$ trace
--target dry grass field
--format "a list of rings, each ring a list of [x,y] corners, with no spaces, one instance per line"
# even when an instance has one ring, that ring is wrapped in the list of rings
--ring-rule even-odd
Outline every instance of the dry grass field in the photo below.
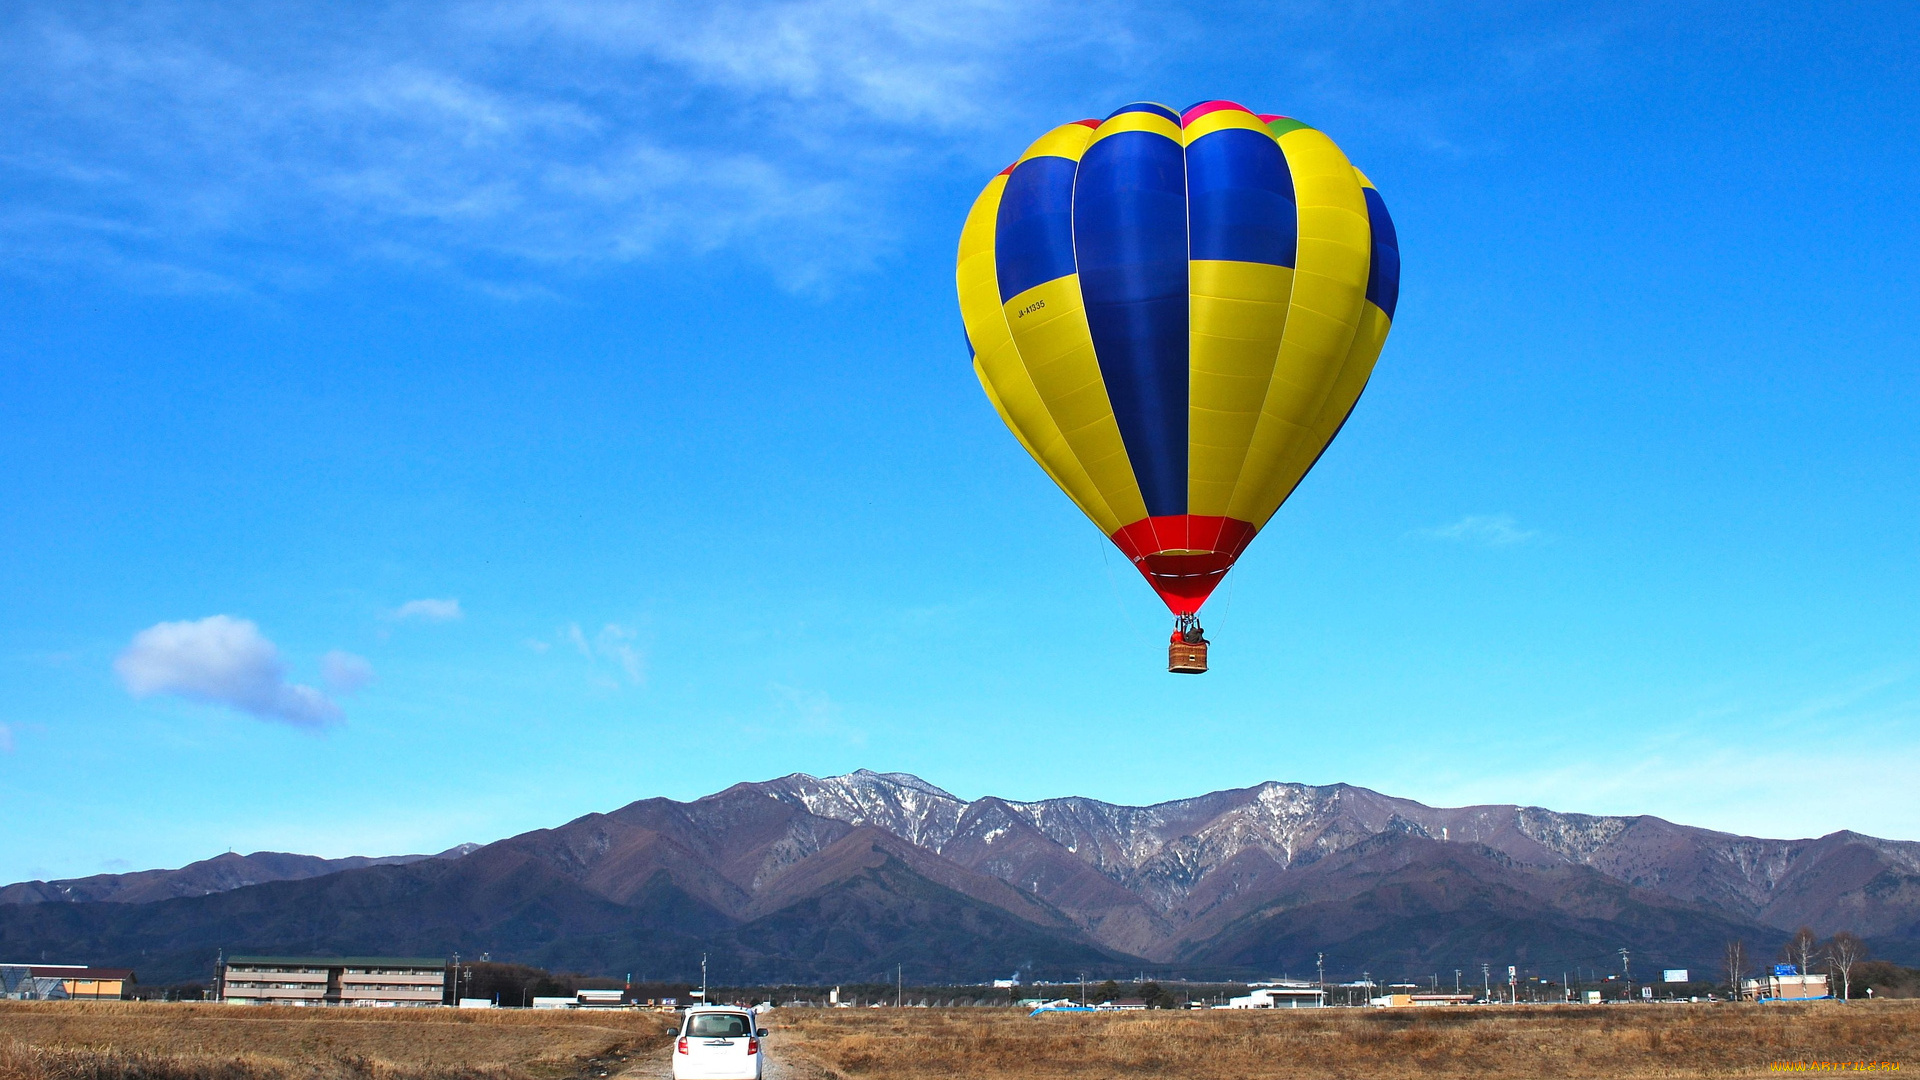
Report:
[[[1001,1080],[1101,1080],[1105,1078],[1368,1078],[1483,1078],[1487,1076],[1647,1078],[1674,1076],[1767,1076],[1776,1062],[1888,1061],[1920,1072],[1920,1000],[1843,1005],[1677,1005],[1428,1009],[1310,1009],[1247,1013],[1072,1013],[1029,1020],[1011,1011],[780,1011],[784,1048],[805,1069],[856,1080]]]
[[[661,1013],[424,1009],[315,1009],[120,1002],[0,1003],[0,1080],[460,1080],[559,1080],[574,1077],[590,1080],[621,1072],[637,1060],[658,1058],[676,1018]]]
[[[1847,1004],[1552,1007],[1052,1015],[1032,1020],[1013,1009],[847,1010],[781,1009],[769,1017],[773,1080],[1107,1080],[1168,1077],[1183,1080],[1273,1080],[1520,1077],[1673,1078],[1778,1075],[1777,1064],[1880,1061],[1920,1072],[1920,1000]],[[128,1003],[0,1003],[0,1080],[595,1080],[665,1076],[672,1016],[651,1013],[419,1010],[315,1010]]]
[[[786,1053],[822,1073],[851,1080],[1046,1080],[1169,1077],[1195,1080],[1347,1078],[1558,1077],[1650,1078],[1762,1076],[1777,1062],[1886,1061],[1920,1072],[1920,1001],[1808,1005],[1688,1005],[1370,1010],[1346,1009],[1195,1013],[1059,1014],[1030,1019],[1009,1010],[871,1011],[784,1010],[776,1014]]]

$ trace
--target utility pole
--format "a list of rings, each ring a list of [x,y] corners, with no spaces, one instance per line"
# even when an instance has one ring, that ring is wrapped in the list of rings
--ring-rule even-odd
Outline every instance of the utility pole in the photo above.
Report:
[[[1489,1000],[1491,1000],[1490,982],[1490,965],[1486,963],[1482,963],[1483,977],[1483,995]]]
[[[1623,978],[1625,982],[1625,995],[1626,1001],[1631,1002],[1632,998],[1632,987],[1629,964],[1629,951],[1624,947],[1618,950],[1621,958]]]
[[[1461,991],[1461,983],[1462,969],[1454,969],[1456,987],[1455,991],[1457,996]]]
[[[1324,975],[1324,952],[1317,953],[1316,965],[1318,981],[1324,991],[1325,978]]]
[[[701,986],[701,1002],[703,1005],[710,1004],[708,997],[708,957],[707,953],[703,952],[701,964],[702,979]]]
[[[1086,1006],[1086,993],[1085,982],[1086,976],[1083,971],[1079,976],[1080,995],[1079,1000],[1082,1007]]]
[[[896,968],[896,980],[897,984],[896,995],[896,1008],[901,1007],[903,998],[903,965],[897,963]]]

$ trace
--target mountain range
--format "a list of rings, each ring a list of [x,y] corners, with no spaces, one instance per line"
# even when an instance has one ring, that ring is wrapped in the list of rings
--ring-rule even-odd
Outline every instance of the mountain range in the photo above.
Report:
[[[173,870],[161,869],[51,881],[29,881],[0,887],[0,904],[21,904],[53,901],[139,903],[222,892],[271,881],[300,880],[374,865],[402,865],[431,858],[457,858],[478,849],[478,844],[463,844],[435,855],[358,856],[335,859],[281,852],[258,852],[243,856],[232,851]]]
[[[1661,966],[1717,972],[1725,944],[1736,938],[1765,955],[1802,924],[1823,935],[1850,929],[1887,960],[1920,961],[1920,844],[1842,832],[1808,840],[1760,840],[1643,817],[1590,816],[1508,805],[1441,809],[1351,786],[1268,783],[1138,808],[1082,798],[964,800],[910,774],[861,771],[828,779],[796,774],[684,802],[655,798],[474,848],[423,856],[330,861],[273,853],[223,856],[181,869],[0,888],[0,958],[135,966],[148,983],[204,978],[216,951],[491,955],[550,968],[668,979],[694,975],[703,952],[719,981],[819,983],[874,978],[900,964],[922,982],[1152,971],[1190,977],[1252,977],[1311,971],[1319,954],[1333,974],[1416,975],[1489,963],[1555,974],[1578,967],[1615,970],[1626,947],[1638,972]]]

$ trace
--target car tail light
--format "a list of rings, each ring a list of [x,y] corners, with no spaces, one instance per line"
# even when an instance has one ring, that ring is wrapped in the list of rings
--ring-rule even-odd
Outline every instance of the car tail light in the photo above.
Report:
[[[749,1038],[747,1042],[747,1052],[750,1057],[758,1052],[758,1038]]]
[[[689,1054],[688,1046],[689,1042],[687,1037],[683,1036],[677,1040],[677,1053],[682,1054]]]

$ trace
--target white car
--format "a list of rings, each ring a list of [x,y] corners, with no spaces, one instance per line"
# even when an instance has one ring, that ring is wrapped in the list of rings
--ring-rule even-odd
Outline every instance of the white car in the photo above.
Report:
[[[757,1026],[754,1014],[743,1008],[715,1006],[695,1006],[685,1013],[675,1046],[672,1062],[673,1080],[762,1080],[764,1060],[763,1040],[768,1032]]]

